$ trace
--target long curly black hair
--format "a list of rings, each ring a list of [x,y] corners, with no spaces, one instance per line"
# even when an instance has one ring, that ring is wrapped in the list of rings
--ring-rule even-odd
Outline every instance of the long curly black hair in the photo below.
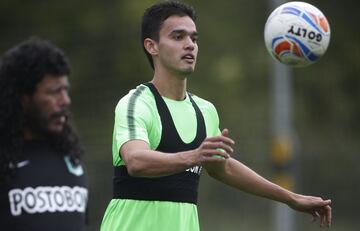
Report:
[[[23,134],[25,119],[21,104],[21,99],[23,95],[32,95],[34,92],[38,83],[43,79],[45,75],[60,76],[69,76],[70,72],[70,64],[64,52],[46,40],[36,37],[32,37],[7,51],[0,61],[0,182],[11,178],[16,172],[16,163],[21,158],[24,141]],[[83,150],[79,142],[78,136],[72,124],[70,119],[68,119],[61,134],[49,137],[49,141],[61,155],[70,154],[74,161],[79,160],[83,153]]]

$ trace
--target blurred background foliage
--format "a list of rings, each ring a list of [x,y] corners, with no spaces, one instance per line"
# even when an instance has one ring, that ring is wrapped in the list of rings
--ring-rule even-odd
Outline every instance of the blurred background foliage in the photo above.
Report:
[[[144,9],[157,1],[151,0],[91,0],[85,1],[63,0],[0,0],[0,53],[4,52],[17,43],[33,35],[48,39],[66,51],[71,61],[73,70],[70,78],[71,82],[72,110],[87,153],[85,159],[90,179],[90,230],[98,230],[105,208],[112,195],[112,171],[111,148],[114,108],[119,98],[137,85],[152,78],[152,71],[143,53],[140,41],[140,20]],[[300,149],[298,167],[301,173],[296,183],[296,192],[319,195],[333,200],[334,223],[332,230],[357,230],[360,226],[359,218],[360,172],[360,121],[360,63],[359,2],[347,0],[313,0],[308,2],[318,7],[326,16],[331,25],[332,35],[330,45],[326,54],[319,62],[309,67],[291,70],[294,99],[292,107],[293,121]],[[221,119],[221,126],[230,128],[231,135],[237,142],[237,158],[270,180],[273,173],[270,159],[271,131],[271,80],[269,72],[272,62],[264,46],[263,37],[264,24],[271,10],[267,1],[233,0],[220,1],[210,0],[205,1],[187,0],[197,9],[198,18],[197,27],[200,34],[198,63],[196,72],[189,79],[189,90],[213,102],[217,108]],[[203,174],[200,189],[199,210],[202,230],[272,230],[272,202],[254,197],[223,186]],[[298,230],[318,230],[317,225],[311,224],[309,215],[296,214]]]

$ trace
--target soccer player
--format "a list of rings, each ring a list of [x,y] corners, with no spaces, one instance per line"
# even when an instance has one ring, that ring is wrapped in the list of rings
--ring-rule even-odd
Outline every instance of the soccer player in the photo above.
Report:
[[[7,51],[1,59],[0,64],[0,229],[5,231],[36,230],[69,231],[80,231],[86,229],[86,216],[88,192],[86,175],[80,158],[83,152],[78,140],[78,136],[70,123],[70,114],[68,108],[71,102],[69,95],[69,80],[70,68],[68,60],[64,52],[47,41],[39,38],[30,38]]]
[[[220,130],[218,114],[213,104],[187,91],[188,77],[194,72],[198,50],[198,34],[195,23],[196,19],[193,8],[183,3],[166,1],[154,5],[145,11],[142,21],[142,43],[146,54],[154,71],[153,80],[138,86],[121,99],[115,109],[115,121],[113,137],[114,193],[104,215],[101,227],[101,231],[143,231],[147,230],[166,231],[194,231],[199,230],[197,203],[198,180],[203,169],[212,177],[239,190],[287,204],[290,208],[311,214],[315,218],[320,218],[320,224],[329,226],[331,222],[331,201],[316,197],[296,194],[268,181],[232,157],[234,141],[229,137],[227,129]]]

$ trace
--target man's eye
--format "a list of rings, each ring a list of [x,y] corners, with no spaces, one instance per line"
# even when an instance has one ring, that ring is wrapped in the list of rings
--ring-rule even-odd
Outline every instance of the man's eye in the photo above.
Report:
[[[54,89],[49,89],[48,92],[50,94],[56,94],[60,91],[59,90],[58,88],[52,88]]]
[[[58,88],[53,88],[55,89],[51,89],[47,92],[49,92],[49,94],[53,95],[57,95],[62,93],[62,91],[64,91],[68,92],[68,89]]]
[[[180,35],[174,35],[174,39],[177,40],[181,40],[182,38],[182,36]]]

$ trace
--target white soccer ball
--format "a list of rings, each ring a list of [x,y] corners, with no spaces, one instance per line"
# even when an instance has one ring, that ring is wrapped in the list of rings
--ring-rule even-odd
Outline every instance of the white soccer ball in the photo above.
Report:
[[[314,6],[308,3],[295,1],[282,4],[271,13],[266,22],[264,32],[265,45],[272,57],[284,64],[294,67],[303,67],[315,63],[326,51],[328,47],[330,39],[330,27],[326,18],[322,12]]]

